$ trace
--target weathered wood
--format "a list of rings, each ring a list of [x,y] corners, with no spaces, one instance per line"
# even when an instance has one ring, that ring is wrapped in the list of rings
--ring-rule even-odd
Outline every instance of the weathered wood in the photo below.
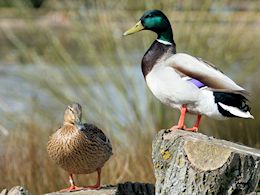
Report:
[[[127,183],[122,183],[115,186],[103,186],[101,189],[97,190],[84,190],[72,192],[54,192],[46,194],[44,195],[119,195],[134,194],[151,195],[155,194],[155,189],[153,184],[141,183],[137,183],[125,182]]]
[[[185,195],[198,194],[219,194],[223,195],[228,194],[248,194],[255,191],[260,177],[260,151],[256,149],[251,148],[223,140],[219,140],[202,134],[178,130],[174,131],[166,130],[161,130],[156,137],[153,143],[153,153],[152,155],[156,180],[156,194],[172,194],[176,195],[181,194]]]
[[[2,192],[0,192],[0,195],[30,195],[29,191],[24,188],[25,187],[19,186],[15,186],[9,190],[5,189],[2,190]]]
[[[96,190],[83,190],[72,192],[53,192],[45,194],[46,195],[114,195],[116,192],[117,188],[114,186],[107,186],[105,187],[100,188],[102,189]]]

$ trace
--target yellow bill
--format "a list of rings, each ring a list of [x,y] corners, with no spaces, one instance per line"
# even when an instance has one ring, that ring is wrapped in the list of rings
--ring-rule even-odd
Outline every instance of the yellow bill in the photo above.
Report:
[[[135,33],[144,29],[144,27],[141,22],[140,20],[136,25],[125,32],[124,32],[123,36],[124,34],[124,36]]]

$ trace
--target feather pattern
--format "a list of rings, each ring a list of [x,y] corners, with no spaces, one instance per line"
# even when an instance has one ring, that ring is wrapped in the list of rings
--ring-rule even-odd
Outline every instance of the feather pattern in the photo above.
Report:
[[[86,174],[94,172],[98,168],[103,167],[104,163],[109,159],[112,154],[112,148],[110,142],[104,135],[102,131],[96,127],[92,125],[91,126],[95,128],[91,128],[85,129],[80,131],[72,125],[65,125],[52,135],[49,140],[47,149],[50,157],[61,167],[65,170],[70,173],[77,174]]]
[[[214,66],[199,58],[196,58],[187,54],[181,53],[179,53],[172,56],[165,61],[165,63],[185,75],[198,80],[203,83],[207,86],[211,88],[218,89],[226,89],[238,91],[244,91],[244,89],[238,85]]]
[[[109,159],[112,154],[112,146],[109,140],[105,135],[99,128],[92,124],[83,124],[83,128],[79,129],[75,121],[77,121],[77,116],[81,116],[81,106],[77,113],[74,111],[77,109],[70,110],[72,106],[68,106],[65,112],[64,120],[64,125],[55,132],[49,139],[47,146],[47,150],[50,157],[57,164],[61,167],[68,172],[72,174],[86,174],[94,172],[99,168],[102,168],[107,160]],[[75,107],[79,108],[79,105]]]
[[[234,116],[233,117],[235,116],[243,118],[250,118],[254,119],[254,118],[250,113],[249,111],[241,111],[239,108],[231,106],[228,106],[220,102],[218,104],[232,116],[230,117]]]

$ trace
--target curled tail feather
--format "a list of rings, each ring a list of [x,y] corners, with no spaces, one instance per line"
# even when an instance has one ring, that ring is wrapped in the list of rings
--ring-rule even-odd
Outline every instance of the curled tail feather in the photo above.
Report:
[[[215,103],[217,103],[218,108],[219,112],[224,116],[229,117],[251,118],[255,118],[251,115],[250,111],[251,109],[250,107],[247,103],[248,100],[247,99],[244,95],[234,92],[235,93],[229,92],[219,92],[214,91],[213,94],[215,98]]]

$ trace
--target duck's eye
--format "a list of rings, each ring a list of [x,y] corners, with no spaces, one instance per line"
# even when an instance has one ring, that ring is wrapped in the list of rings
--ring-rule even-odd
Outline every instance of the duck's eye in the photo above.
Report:
[[[149,14],[145,17],[147,18],[152,17],[152,16],[153,15]]]
[[[70,107],[68,107],[71,112],[74,113],[74,110]]]

